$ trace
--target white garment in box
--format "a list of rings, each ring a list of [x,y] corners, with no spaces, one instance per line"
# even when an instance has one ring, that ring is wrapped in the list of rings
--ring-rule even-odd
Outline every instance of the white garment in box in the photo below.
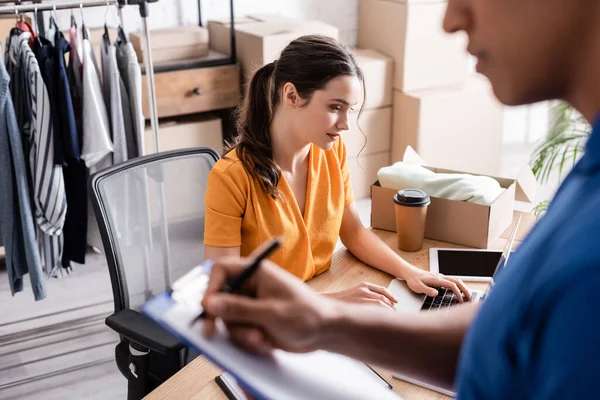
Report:
[[[382,187],[398,190],[412,188],[420,189],[424,191],[431,197],[470,202],[475,204],[490,205],[504,190],[496,180],[490,177],[464,174],[436,173],[420,165],[397,162],[391,166],[380,169],[377,176]]]

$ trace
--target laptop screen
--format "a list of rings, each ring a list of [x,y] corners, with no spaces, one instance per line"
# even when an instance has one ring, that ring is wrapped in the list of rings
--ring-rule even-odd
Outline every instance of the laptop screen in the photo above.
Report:
[[[521,215],[517,221],[505,246],[492,278],[489,286],[487,292],[488,293],[494,285],[496,279],[498,275],[506,266],[511,252],[513,248],[513,244],[521,221]]]

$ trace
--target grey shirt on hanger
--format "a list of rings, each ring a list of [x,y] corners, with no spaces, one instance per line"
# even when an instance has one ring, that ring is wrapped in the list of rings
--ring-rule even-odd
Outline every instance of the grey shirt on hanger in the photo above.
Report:
[[[130,112],[133,129],[133,135],[127,135],[128,149],[133,149],[135,141],[136,153],[129,152],[129,158],[134,158],[144,154],[144,139],[145,121],[142,108],[142,80],[141,71],[133,45],[129,42],[125,43],[118,43],[116,46],[116,56],[119,70],[124,83],[127,89],[130,106]]]
[[[122,84],[116,57],[116,48],[108,42],[108,38],[103,38],[101,46],[101,59],[103,80],[102,84],[103,88],[104,97],[110,122],[113,144],[113,163],[116,164],[124,162],[128,159],[128,152],[126,136],[126,130],[123,106],[122,96],[128,93],[121,93]],[[127,122],[131,123],[131,118]],[[133,130],[130,126],[128,130]]]

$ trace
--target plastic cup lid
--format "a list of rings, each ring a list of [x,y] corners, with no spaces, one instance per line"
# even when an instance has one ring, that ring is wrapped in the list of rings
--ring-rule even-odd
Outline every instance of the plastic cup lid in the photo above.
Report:
[[[394,198],[394,202],[399,205],[416,207],[429,205],[430,201],[430,197],[423,191],[418,189],[405,189],[397,192]]]

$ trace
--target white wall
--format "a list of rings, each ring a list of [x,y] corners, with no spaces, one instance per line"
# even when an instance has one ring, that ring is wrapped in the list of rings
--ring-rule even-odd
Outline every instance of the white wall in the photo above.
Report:
[[[255,13],[256,14],[265,13],[278,14],[301,19],[318,19],[340,28],[341,41],[352,46],[357,43],[358,0],[235,0],[235,14],[239,16]],[[523,107],[507,108],[505,112],[504,135],[504,143],[530,143],[544,136],[547,130],[548,120],[548,106],[544,103],[536,105]],[[197,0],[160,0],[150,5],[149,25],[151,29],[181,25],[193,25],[197,23]],[[116,26],[118,20],[115,8],[112,7],[107,15],[105,7],[83,9],[86,24],[90,27],[101,27],[104,23],[106,14],[109,26]],[[202,20],[229,18],[229,0],[202,0]],[[130,6],[123,10],[126,31],[135,31],[143,29],[137,6]],[[59,26],[64,29],[69,25],[70,11],[58,11]],[[74,10],[78,22],[81,17],[79,10]],[[471,63],[471,70],[475,66]]]
[[[512,107],[506,107],[505,111],[504,128],[504,133],[503,137],[504,143],[533,143],[539,140],[545,136],[548,130],[549,122],[549,102],[544,102],[528,106]]]

